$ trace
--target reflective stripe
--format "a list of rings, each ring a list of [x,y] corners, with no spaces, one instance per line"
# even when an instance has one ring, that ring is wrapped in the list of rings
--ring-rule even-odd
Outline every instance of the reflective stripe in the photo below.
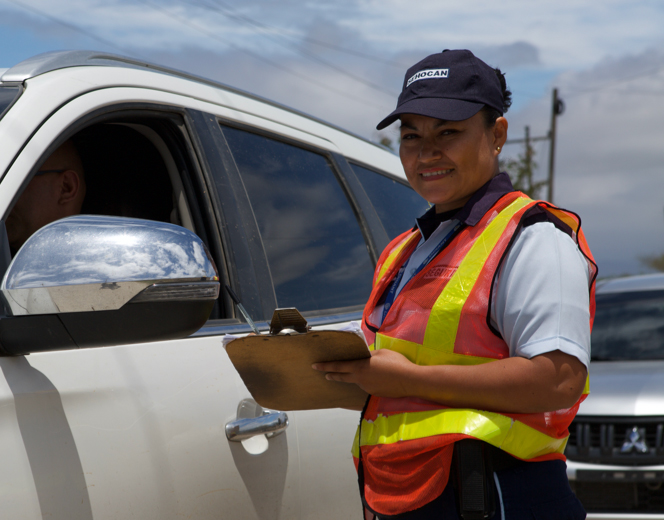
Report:
[[[547,210],[549,211],[572,229],[573,233],[576,234],[579,228],[579,221],[568,213],[557,208],[549,206],[547,206]]]
[[[527,198],[518,198],[499,213],[494,218],[476,240],[454,274],[446,285],[436,301],[431,311],[423,342],[424,346],[447,353],[453,353],[462,309],[476,282],[489,255],[503,234],[510,221],[517,212],[533,202]]]
[[[411,239],[415,236],[419,236],[419,233],[413,232],[412,234],[404,238],[404,240],[393,249],[390,253],[381,267],[378,275],[376,278],[374,285],[378,285],[378,284],[382,279],[387,271],[394,263],[397,257],[410,242]]]
[[[432,411],[410,412],[388,416],[379,415],[374,421],[363,420],[361,427],[361,446],[371,446],[425,438],[445,434],[461,434],[475,437],[507,452],[516,457],[526,460],[553,453],[563,453],[567,442],[567,437],[558,439],[545,434],[521,422],[497,413],[467,409],[445,409]],[[352,450],[356,452],[355,442]]]
[[[375,337],[376,348],[380,349],[385,348],[400,353],[412,362],[422,366],[445,365],[477,365],[497,360],[496,359],[473,356],[451,352],[443,352],[423,346],[417,343],[402,339],[392,337],[379,333]]]
[[[356,427],[356,431],[351,451],[353,458],[354,456],[357,460],[359,457],[359,433],[360,429]]]
[[[532,418],[526,415],[517,420],[499,413],[468,409],[446,409],[413,411],[393,414],[388,416],[382,415],[378,404],[378,415],[374,421],[363,420],[354,440],[353,455],[359,456],[359,446],[376,446],[446,435],[465,435],[485,441],[519,458],[526,460],[564,453],[567,437],[557,438],[556,420],[550,425],[545,414],[533,414]],[[504,248],[506,243],[500,241],[508,234],[507,230],[518,214],[536,202],[520,195],[501,210],[492,210],[483,220],[483,230],[473,239],[470,235],[464,239],[472,242],[466,254],[456,265],[456,270],[439,294],[430,310],[422,344],[394,337],[404,333],[399,329],[386,334],[375,334],[375,347],[388,349],[401,353],[411,361],[421,366],[442,365],[479,365],[497,359],[455,353],[454,349],[461,319],[463,309],[477,284],[490,282],[478,282],[487,262],[498,246]],[[380,266],[377,282],[381,280],[402,254],[406,245],[412,245],[411,238],[420,236],[416,233],[402,240],[387,256],[384,264]],[[589,387],[587,378],[583,394],[588,394]],[[484,285],[476,289],[488,290]]]

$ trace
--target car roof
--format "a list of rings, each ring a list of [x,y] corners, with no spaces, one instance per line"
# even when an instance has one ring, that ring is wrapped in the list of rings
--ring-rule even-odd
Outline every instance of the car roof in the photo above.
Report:
[[[0,69],[0,85],[15,85],[20,84],[29,79],[46,73],[71,67],[92,66],[127,68],[151,71],[193,81],[238,94],[292,113],[332,128],[384,150],[394,152],[381,144],[376,143],[357,134],[301,111],[237,88],[199,76],[176,69],[115,54],[85,50],[78,51],[53,51],[40,54],[27,59],[8,69]]]
[[[652,274],[639,275],[602,280],[597,282],[597,294],[621,292],[631,292],[657,290],[664,290],[664,273],[656,273]]]

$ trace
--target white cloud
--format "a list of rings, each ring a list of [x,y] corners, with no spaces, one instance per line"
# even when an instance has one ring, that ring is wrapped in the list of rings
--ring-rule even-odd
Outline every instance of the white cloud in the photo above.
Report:
[[[255,50],[280,45],[266,37],[266,32],[274,38],[275,32],[269,27],[277,27],[277,35],[325,37],[325,31],[311,32],[310,28],[326,20],[358,35],[364,46],[392,55],[407,49],[428,49],[432,52],[447,47],[492,47],[527,42],[541,50],[540,58],[545,66],[561,68],[589,66],[605,56],[618,56],[627,52],[640,52],[654,41],[662,41],[661,27],[664,23],[664,10],[659,2],[618,0],[593,1],[589,0],[563,0],[533,4],[524,0],[477,0],[470,3],[465,0],[420,0],[415,7],[405,0],[365,0],[358,2],[311,2],[302,0],[248,1],[235,5],[200,2],[196,0],[144,1],[113,0],[106,2],[83,0],[30,0],[29,5],[49,15],[75,24],[124,46],[146,49],[176,49],[189,45],[224,52],[238,42]],[[23,12],[14,4],[5,4],[13,11]],[[341,44],[352,43],[340,39]]]
[[[664,251],[662,208],[664,204],[662,134],[664,104],[658,102],[664,91],[664,36],[664,4],[647,0],[562,0],[535,3],[522,0],[445,0],[418,0],[305,1],[301,0],[246,0],[233,6],[233,13],[279,29],[265,32],[254,26],[190,4],[200,0],[150,0],[170,14],[139,1],[29,0],[30,5],[154,61],[203,75],[278,101],[368,137],[376,137],[375,124],[394,108],[397,99],[301,55],[306,52],[395,93],[399,91],[405,68],[428,54],[445,48],[466,47],[493,65],[503,67],[517,102],[509,115],[511,137],[520,137],[527,123],[533,135],[544,135],[549,127],[550,86],[557,85],[568,109],[559,121],[556,161],[556,202],[580,213],[603,274],[640,271],[638,256]],[[0,48],[22,43],[2,40],[2,24],[23,27],[35,37],[77,46],[83,37],[5,2],[0,20]],[[379,58],[373,61],[312,43],[311,38]],[[546,142],[536,146],[542,171],[547,167]],[[506,148],[506,153],[516,153],[516,145]],[[256,59],[256,53],[277,66]],[[294,38],[290,47],[283,38]],[[395,137],[394,129],[388,129],[387,135]]]
[[[664,10],[658,2],[614,0],[599,2],[588,0],[562,0],[554,2],[530,2],[523,0],[478,0],[471,2],[464,0],[419,0],[416,8],[406,0],[364,0],[361,4],[362,15],[343,21],[361,32],[368,40],[381,43],[394,50],[415,47],[437,50],[441,47],[467,46],[472,49],[482,45],[489,46],[509,44],[515,41],[527,41],[542,49],[542,61],[550,67],[579,67],[591,65],[605,56],[640,51],[654,40],[662,40],[661,26],[664,21]]]
[[[588,70],[560,75],[556,81],[567,107],[565,113],[558,118],[556,162],[555,203],[580,213],[591,246],[599,263],[601,276],[646,271],[637,258],[664,252],[664,148],[661,144],[664,139],[664,104],[658,102],[657,93],[664,96],[664,68],[657,72],[664,60],[664,52],[649,50],[640,54],[625,56],[621,59],[608,59]],[[519,137],[525,124],[533,125],[532,135],[545,135],[549,124],[550,99],[543,99],[511,117],[513,137]],[[544,176],[548,159],[545,147],[537,158]]]

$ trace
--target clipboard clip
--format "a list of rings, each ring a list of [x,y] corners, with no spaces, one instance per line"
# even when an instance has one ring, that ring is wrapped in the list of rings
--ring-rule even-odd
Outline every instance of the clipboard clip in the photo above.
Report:
[[[306,334],[311,328],[305,319],[296,308],[282,308],[280,309],[275,309],[270,324],[269,332],[272,336],[284,332],[292,333],[293,331],[298,334]]]

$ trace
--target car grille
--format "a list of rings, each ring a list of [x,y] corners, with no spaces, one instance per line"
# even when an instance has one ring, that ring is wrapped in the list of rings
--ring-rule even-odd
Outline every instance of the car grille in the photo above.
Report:
[[[661,482],[656,483],[632,482],[619,483],[611,482],[588,482],[570,481],[570,485],[588,513],[664,513],[664,489]]]
[[[566,449],[565,454],[570,460],[600,464],[606,464],[630,466],[639,466],[664,464],[664,416],[652,417],[605,417],[577,416],[570,426],[570,435]]]

